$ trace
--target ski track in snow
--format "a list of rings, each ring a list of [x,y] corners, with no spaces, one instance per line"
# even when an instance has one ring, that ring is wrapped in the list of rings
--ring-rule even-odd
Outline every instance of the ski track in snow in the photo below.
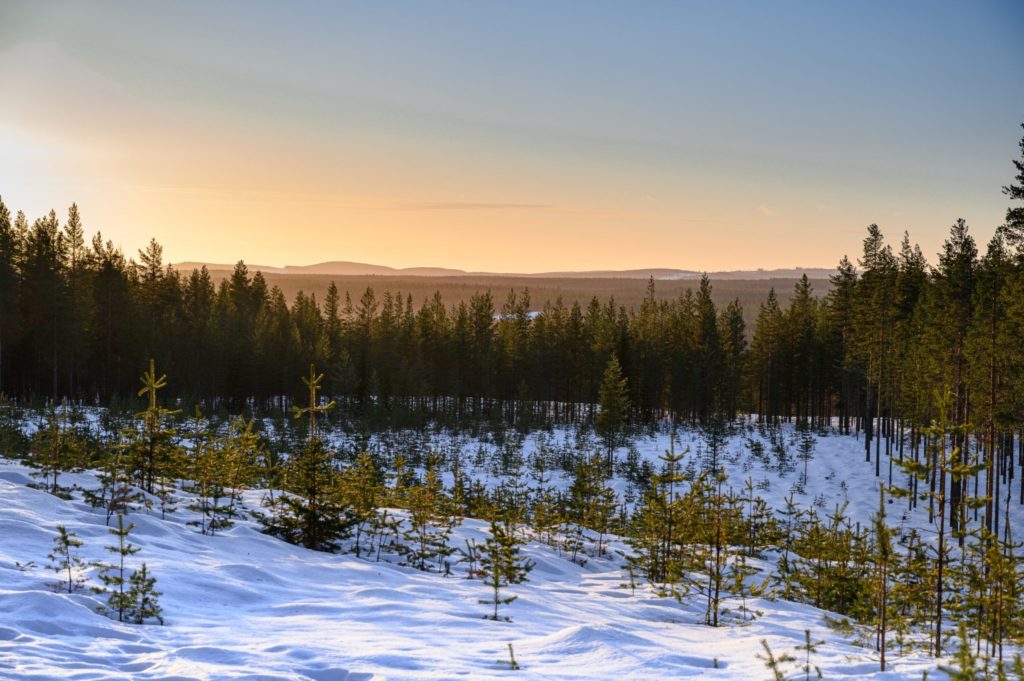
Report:
[[[180,509],[161,519],[157,512],[133,512],[131,541],[142,549],[129,564],[147,563],[158,580],[166,626],[122,624],[94,612],[101,601],[89,592],[67,595],[50,590],[55,575],[45,567],[57,524],[63,524],[85,543],[80,554],[89,561],[106,560],[109,540],[104,513],[79,500],[65,501],[30,487],[30,468],[0,458],[0,679],[233,679],[341,681],[420,679],[758,679],[770,676],[756,655],[764,637],[777,655],[803,644],[804,630],[827,642],[812,659],[827,679],[920,679],[925,668],[936,679],[935,662],[920,654],[901,658],[890,654],[890,671],[879,673],[876,653],[825,627],[820,609],[788,602],[748,598],[748,606],[764,613],[754,622],[707,628],[698,596],[681,604],[640,587],[631,596],[617,551],[627,550],[622,542],[612,542],[609,558],[590,558],[582,568],[545,545],[530,541],[523,553],[537,563],[527,582],[509,589],[519,599],[502,610],[513,622],[483,620],[488,589],[478,580],[467,580],[460,565],[451,577],[349,555],[312,552],[262,534],[253,520],[243,520],[217,536],[204,536],[186,522],[195,516]],[[878,505],[874,464],[864,463],[863,444],[851,437],[833,436],[818,439],[806,491],[795,496],[805,508],[818,497],[822,514],[848,499],[851,518],[865,523]],[[759,494],[778,510],[803,466],[784,477],[759,465],[740,467],[748,458],[741,438],[733,438],[727,450],[744,454],[730,467],[730,484],[738,488],[747,477],[770,482]],[[486,537],[486,523],[467,518],[453,533],[452,544]],[[636,440],[641,457],[653,460],[668,447],[668,435]],[[890,523],[928,527],[922,513],[904,514],[898,501],[890,506]],[[98,486],[90,472],[61,476],[62,485]],[[685,432],[678,437],[694,457],[700,445],[700,434]],[[507,643],[512,642],[521,671],[509,671]],[[259,505],[259,491],[245,495],[250,508]],[[532,436],[523,445],[526,454],[538,445]],[[727,599],[722,606],[736,609],[737,601]],[[494,484],[501,480],[476,472]]]

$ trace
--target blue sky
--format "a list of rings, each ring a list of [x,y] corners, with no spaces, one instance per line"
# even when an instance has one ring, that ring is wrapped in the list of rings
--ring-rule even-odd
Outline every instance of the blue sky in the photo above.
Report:
[[[1001,219],[1024,114],[1024,3],[603,2],[211,3],[6,2],[0,10],[0,71],[9,104],[0,111],[0,144],[12,151],[0,171],[0,196],[31,216],[78,201],[89,229],[100,229],[131,251],[156,235],[172,259],[298,263],[335,259],[512,271],[663,266],[703,269],[832,265],[844,253],[856,254],[866,225],[877,221],[893,242],[906,230],[932,255],[955,218],[965,217],[982,243]]]

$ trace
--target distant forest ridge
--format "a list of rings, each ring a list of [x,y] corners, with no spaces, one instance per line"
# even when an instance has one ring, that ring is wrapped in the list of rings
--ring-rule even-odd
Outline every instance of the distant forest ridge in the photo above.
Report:
[[[400,270],[392,274],[338,274],[284,273],[247,265],[249,273],[260,272],[269,287],[279,287],[287,300],[292,301],[301,292],[322,301],[333,282],[343,299],[346,295],[357,301],[369,287],[379,294],[388,291],[405,299],[411,298],[413,308],[417,310],[438,292],[448,304],[468,303],[475,294],[489,292],[499,301],[503,301],[510,290],[530,292],[530,310],[541,311],[548,302],[554,304],[560,297],[567,307],[577,302],[585,306],[594,297],[604,301],[612,298],[627,309],[638,309],[648,292],[649,277],[641,278],[570,277],[496,274],[439,276],[409,275]],[[750,323],[769,291],[774,289],[782,302],[789,302],[799,277],[763,279],[718,279],[717,274],[708,276],[714,284],[711,295],[717,306],[739,300],[745,319]],[[656,279],[655,295],[658,300],[671,300],[699,287],[700,279]],[[828,274],[810,280],[814,296],[823,296],[829,291]],[[230,279],[233,269],[213,269],[208,264],[209,275],[216,285]],[[186,276],[202,263],[180,263],[172,266]]]
[[[249,271],[267,274],[300,275],[373,276],[460,277],[562,279],[653,279],[661,281],[684,280],[699,280],[702,271],[668,268],[649,268],[618,270],[557,271],[533,273],[506,273],[475,271],[438,267],[416,267],[402,268],[347,261],[331,261],[307,265],[287,265],[282,267],[247,264]],[[793,268],[718,271],[707,273],[714,280],[730,280],[798,279],[805,274],[811,279],[826,279],[834,272],[834,268],[806,267],[797,266]],[[213,272],[232,271],[235,265],[189,261],[171,264],[175,269],[186,272],[204,267]]]

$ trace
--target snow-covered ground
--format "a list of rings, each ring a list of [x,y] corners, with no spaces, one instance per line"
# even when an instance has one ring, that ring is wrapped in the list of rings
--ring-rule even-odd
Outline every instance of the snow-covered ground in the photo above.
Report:
[[[367,679],[758,679],[770,677],[758,655],[764,638],[776,654],[793,651],[809,628],[815,640],[825,640],[812,659],[826,678],[918,679],[936,663],[925,656],[890,657],[890,671],[879,674],[876,654],[865,644],[867,632],[839,633],[826,627],[822,612],[806,605],[760,599],[747,600],[762,615],[753,622],[713,628],[702,625],[703,605],[657,596],[642,587],[630,591],[615,542],[608,558],[590,558],[582,568],[547,546],[531,541],[523,552],[536,563],[528,582],[509,589],[519,599],[503,610],[512,622],[485,620],[487,588],[460,569],[449,577],[384,562],[305,550],[260,533],[257,522],[244,519],[218,536],[204,536],[186,522],[194,516],[181,509],[161,519],[158,513],[132,513],[132,541],[142,549],[129,563],[136,566],[144,560],[158,579],[166,625],[124,625],[96,612],[101,600],[88,593],[68,595],[51,590],[55,575],[44,567],[59,523],[83,539],[82,556],[91,561],[108,560],[105,515],[77,498],[67,502],[30,486],[30,468],[0,459],[0,679],[314,679],[324,681]],[[848,499],[851,517],[865,521],[878,505],[874,466],[863,463],[862,445],[853,438],[834,436],[817,440],[805,491],[796,495],[805,507],[816,503],[826,511]],[[729,441],[731,481],[738,488],[749,475],[769,503],[779,507],[803,470],[801,461],[787,474],[754,460],[741,437]],[[469,519],[453,531],[453,544],[486,538],[486,524]],[[652,459],[668,447],[667,436],[640,439],[635,445],[642,458]],[[64,476],[61,484],[98,487],[91,472]],[[694,457],[701,446],[698,434],[680,436]],[[507,645],[512,642],[521,671],[509,670]],[[902,509],[894,504],[890,524],[900,525]],[[256,506],[260,494],[251,492],[246,501]],[[536,441],[527,439],[526,454],[537,449]],[[905,520],[925,526],[916,513]]]

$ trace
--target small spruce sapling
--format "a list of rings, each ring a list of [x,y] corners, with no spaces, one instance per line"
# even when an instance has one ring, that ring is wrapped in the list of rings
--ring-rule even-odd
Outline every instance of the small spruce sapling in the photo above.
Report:
[[[803,462],[803,470],[801,478],[803,485],[806,485],[808,480],[808,462],[813,459],[816,439],[811,431],[809,426],[805,424],[801,429],[798,447],[798,459]]]
[[[494,591],[490,599],[481,599],[480,604],[493,605],[493,614],[485,617],[494,620],[499,620],[498,611],[500,605],[511,604],[518,596],[501,596],[501,590],[511,585],[521,583],[527,580],[526,574],[535,566],[532,560],[522,558],[519,554],[519,542],[511,528],[505,523],[491,521],[491,535],[486,541],[484,554],[481,558],[481,568],[485,575],[484,583]]]
[[[980,674],[978,667],[978,657],[968,636],[968,630],[966,622],[960,622],[958,626],[958,634],[959,644],[956,655],[954,656],[955,666],[940,665],[939,670],[947,674],[950,681],[974,681],[981,678],[989,678],[987,674]]]
[[[739,612],[744,623],[751,621],[760,615],[760,611],[751,610],[747,602],[747,597],[760,597],[764,592],[766,585],[748,584],[748,579],[758,574],[759,570],[754,566],[750,566],[744,553],[737,553],[729,567],[728,573],[729,577],[729,589],[733,596],[740,598]]]
[[[75,554],[75,550],[83,545],[74,531],[68,532],[64,525],[57,525],[58,535],[54,539],[52,552],[47,556],[51,562],[49,567],[59,575],[67,575],[54,585],[57,591],[66,591],[70,594],[83,588],[85,581],[81,574],[87,564]]]
[[[480,549],[475,540],[470,538],[465,540],[465,549],[460,548],[458,552],[462,555],[458,562],[463,562],[467,564],[467,579],[470,579],[484,576],[477,566],[480,560]]]
[[[772,652],[766,639],[761,639],[760,642],[764,650],[764,654],[756,653],[756,658],[762,660],[765,666],[772,674],[771,681],[784,681],[786,672],[784,665],[796,661],[792,655],[785,653],[777,657]]]
[[[134,528],[134,524],[130,523],[125,527],[123,514],[118,514],[117,528],[109,528],[109,532],[116,537],[116,544],[104,547],[108,551],[117,555],[117,562],[113,564],[102,564],[99,578],[106,588],[108,594],[107,605],[112,612],[116,612],[118,616],[118,621],[125,622],[125,617],[132,607],[132,598],[130,594],[130,581],[126,576],[126,559],[139,552],[139,548],[131,544],[128,539],[130,531]]]
[[[144,624],[155,619],[161,626],[164,622],[162,616],[162,609],[157,600],[162,593],[155,589],[156,580],[148,570],[147,563],[143,563],[140,569],[134,572],[129,579],[129,589],[128,596],[129,606],[126,614],[130,622],[137,624]]]
[[[506,645],[508,645],[509,655],[509,659],[507,662],[509,665],[509,669],[513,671],[517,671],[521,669],[514,656],[513,644],[510,642]]]
[[[30,462],[39,468],[39,472],[32,474],[43,478],[42,488],[56,496],[68,498],[69,490],[58,484],[59,475],[64,472],[77,470],[81,457],[81,444],[67,423],[68,407],[66,402],[59,413],[55,404],[51,404],[47,418],[46,426],[39,429],[31,439],[30,454]]]
[[[810,681],[812,670],[815,674],[817,679],[822,679],[823,677],[821,670],[818,666],[813,664],[811,660],[812,654],[817,652],[817,648],[825,643],[825,640],[812,641],[811,634],[809,629],[805,629],[805,641],[803,645],[797,646],[796,650],[803,654],[804,660],[799,669],[805,673],[805,681]]]

